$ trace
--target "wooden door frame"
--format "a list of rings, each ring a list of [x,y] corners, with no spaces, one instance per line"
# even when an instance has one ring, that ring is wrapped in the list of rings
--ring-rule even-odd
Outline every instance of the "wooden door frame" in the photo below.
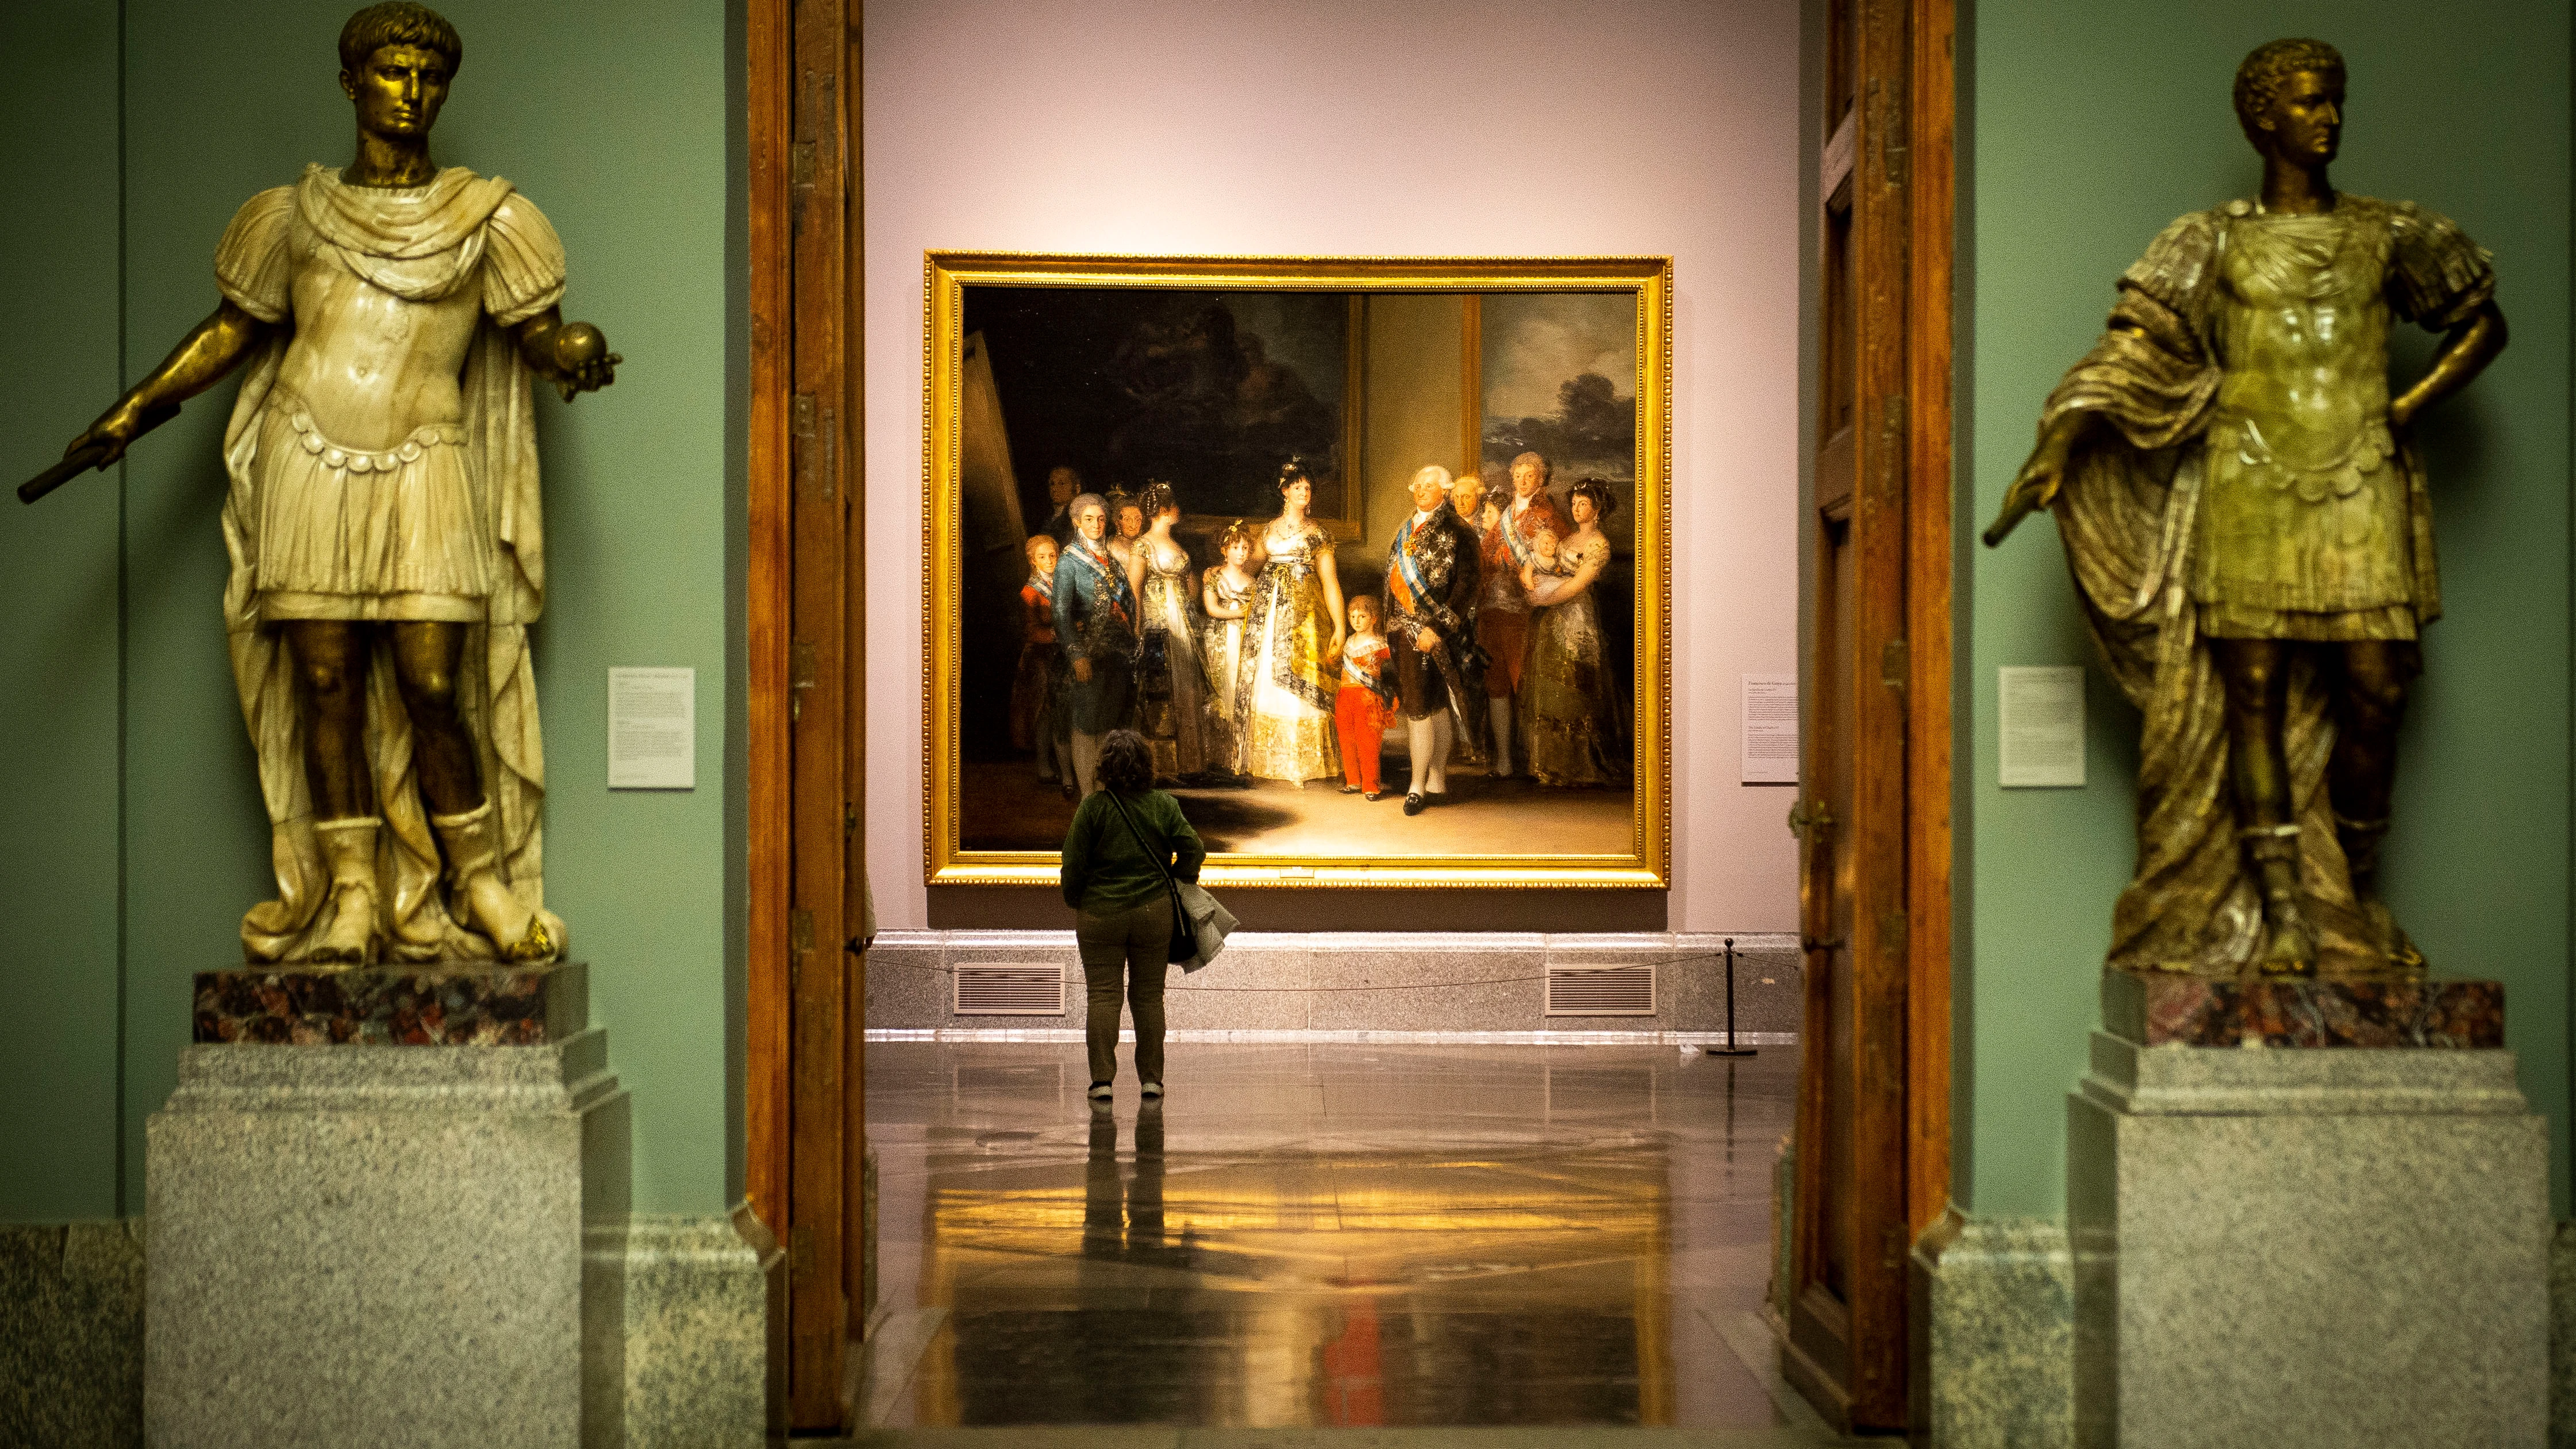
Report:
[[[846,1364],[861,1227],[853,1210],[863,1121],[858,1105],[861,1015],[858,960],[843,947],[858,932],[857,747],[860,571],[853,546],[858,388],[855,105],[857,0],[749,0],[745,16],[750,334],[747,599],[747,980],[745,1064],[745,1205],[785,1250],[783,1336],[773,1330],[774,1425],[802,1432],[847,1426]]]
[[[1856,5],[1852,257],[1856,383],[1850,501],[1855,561],[1878,586],[1855,589],[1851,673],[1865,682],[1876,659],[1876,687],[1860,682],[1852,701],[1856,736],[1850,819],[1831,828],[1852,832],[1856,883],[1848,946],[1863,1078],[1902,1083],[1898,1100],[1864,1090],[1855,1094],[1854,1140],[1901,1143],[1902,1164],[1870,1163],[1840,1187],[1875,1206],[1886,1240],[1845,1244],[1849,1308],[1837,1334],[1849,1361],[1822,1363],[1799,1348],[1797,1326],[1821,1227],[1799,1211],[1781,1361],[1785,1373],[1839,1429],[1903,1429],[1908,1423],[1909,1248],[1947,1207],[1950,1168],[1952,661],[1952,292],[1955,208],[1955,0],[1862,0]],[[1821,1103],[1801,1102],[1797,1195],[1810,1202],[1833,1165],[1821,1160]],[[1813,872],[1814,837],[1801,847],[1802,873]],[[1902,94],[1886,78],[1902,71]]]

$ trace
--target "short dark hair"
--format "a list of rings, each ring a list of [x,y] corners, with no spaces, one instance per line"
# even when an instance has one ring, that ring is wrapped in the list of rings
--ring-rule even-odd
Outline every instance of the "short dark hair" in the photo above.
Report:
[[[2346,81],[2346,66],[2338,50],[2327,42],[2303,38],[2287,38],[2270,41],[2251,52],[2240,65],[2232,87],[2232,101],[2241,126],[2250,141],[2257,139],[2258,123],[2276,99],[2283,82],[2291,75],[2304,71],[2320,72],[2339,85]]]
[[[1284,494],[1293,481],[1304,480],[1312,487],[1313,477],[1303,455],[1298,455],[1282,463],[1276,483],[1277,489]]]
[[[365,8],[350,16],[339,37],[338,49],[343,69],[356,74],[376,50],[393,45],[413,45],[439,53],[445,58],[451,75],[461,67],[462,40],[450,22],[429,7],[407,0],[389,0]]]
[[[1125,795],[1141,794],[1151,789],[1154,774],[1151,754],[1145,740],[1133,730],[1117,729],[1108,732],[1103,740],[1096,768],[1096,778],[1101,788]]]

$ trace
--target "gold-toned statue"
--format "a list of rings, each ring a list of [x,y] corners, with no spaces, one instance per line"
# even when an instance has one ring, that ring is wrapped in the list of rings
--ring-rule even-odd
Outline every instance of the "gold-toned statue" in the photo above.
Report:
[[[344,964],[382,960],[553,959],[567,944],[564,923],[544,908],[541,870],[543,759],[526,628],[540,613],[545,582],[533,397],[540,378],[570,396],[609,385],[617,362],[597,328],[561,319],[566,260],[553,227],[508,181],[432,164],[427,141],[462,56],[455,29],[426,6],[375,4],[350,18],[340,37],[340,85],[356,109],[357,157],[345,170],[311,164],[296,183],[253,196],[223,234],[215,265],[222,302],[165,360],[85,432],[34,492],[81,464],[104,466],[185,399],[248,364],[223,442],[230,485],[222,526],[232,565],[223,605],[234,670],[272,827],[278,897],[249,910],[241,930],[250,961]]]
[[[2236,115],[2263,160],[2262,196],[2176,220],[2122,277],[2107,331],[2047,399],[2036,446],[1985,539],[1993,545],[2035,507],[2053,508],[2095,636],[2123,690],[2142,710],[2138,871],[2116,906],[2110,966],[2204,973],[2420,970],[2422,961],[2375,894],[2374,877],[2390,814],[2397,730],[2424,626],[2440,614],[2429,492],[2408,431],[2426,407],[2470,383],[2507,342],[2489,257],[2447,219],[2415,205],[2337,193],[2327,181],[2343,122],[2345,65],[2329,44],[2281,39],[2249,54],[2234,80]],[[2395,317],[2447,335],[2426,375],[2391,398],[2387,335]]]

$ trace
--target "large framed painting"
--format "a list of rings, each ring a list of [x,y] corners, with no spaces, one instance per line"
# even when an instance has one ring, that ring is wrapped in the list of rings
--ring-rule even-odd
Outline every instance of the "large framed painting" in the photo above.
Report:
[[[1671,261],[1661,257],[1511,259],[1149,258],[937,252],[925,262],[925,873],[931,884],[1051,884],[1065,832],[1111,730],[1136,730],[1210,851],[1208,884],[1666,887],[1669,882],[1668,508]]]

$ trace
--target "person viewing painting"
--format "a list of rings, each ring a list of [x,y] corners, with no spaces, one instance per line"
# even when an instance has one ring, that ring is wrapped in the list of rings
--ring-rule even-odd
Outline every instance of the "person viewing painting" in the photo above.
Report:
[[[1141,730],[1153,754],[1157,775],[1192,785],[1204,784],[1209,757],[1206,747],[1208,690],[1199,654],[1199,629],[1190,554],[1171,534],[1182,512],[1171,484],[1159,481],[1148,484],[1139,503],[1148,525],[1130,546],[1127,570],[1130,586],[1140,602],[1141,640],[1139,692]]]
[[[1379,610],[1375,597],[1361,594],[1349,600],[1349,630],[1341,655],[1341,686],[1337,694],[1335,716],[1344,774],[1343,794],[1358,793],[1372,803],[1381,797],[1380,759],[1386,722],[1394,712],[1395,698],[1390,675],[1391,648],[1378,630]]]
[[[1278,475],[1282,512],[1263,529],[1257,541],[1263,559],[1253,592],[1244,645],[1249,654],[1236,684],[1236,717],[1242,721],[1242,768],[1253,776],[1298,785],[1341,772],[1332,718],[1339,656],[1344,642],[1343,603],[1330,537],[1308,517],[1314,484],[1302,460],[1290,460]]]
[[[1087,990],[1086,1028],[1092,1101],[1108,1100],[1115,1074],[1122,984],[1135,1027],[1135,1064],[1145,1099],[1163,1095],[1165,1018],[1164,991],[1173,922],[1174,901],[1163,875],[1195,883],[1207,852],[1173,796],[1151,787],[1152,763],[1147,743],[1132,730],[1109,731],[1095,753],[1099,791],[1085,793],[1061,846],[1060,887],[1064,901],[1075,913],[1075,934]]]
[[[1480,563],[1484,583],[1475,607],[1476,637],[1486,656],[1484,679],[1493,743],[1490,777],[1498,780],[1514,774],[1512,740],[1527,656],[1530,606],[1519,584],[1520,571],[1531,560],[1533,540],[1542,529],[1564,537],[1572,532],[1547,489],[1552,466],[1537,452],[1522,452],[1510,463],[1511,500],[1485,512],[1489,520],[1480,533]]]
[[[1250,783],[1245,770],[1243,719],[1238,713],[1238,687],[1247,653],[1244,647],[1248,612],[1257,581],[1249,568],[1259,532],[1247,521],[1239,519],[1228,525],[1218,540],[1223,563],[1205,572],[1201,600],[1206,622],[1200,654],[1208,688],[1206,754],[1211,782],[1241,785]]]
[[[1589,787],[1624,782],[1626,775],[1616,743],[1616,712],[1609,685],[1596,585],[1611,558],[1611,545],[1599,526],[1616,505],[1606,482],[1588,477],[1574,485],[1565,504],[1575,528],[1561,543],[1553,530],[1540,529],[1518,579],[1527,600],[1526,656],[1516,709],[1529,773],[1540,785]]]
[[[1068,506],[1076,535],[1062,551],[1055,572],[1053,606],[1055,629],[1071,676],[1064,683],[1064,705],[1079,793],[1087,797],[1096,787],[1096,771],[1105,734],[1124,725],[1132,703],[1133,666],[1138,646],[1136,597],[1123,565],[1112,557],[1104,540],[1108,525],[1107,505],[1097,494],[1083,494]]]
[[[1022,646],[1013,681],[1010,705],[1010,728],[1013,747],[1035,753],[1038,779],[1045,782],[1059,782],[1066,799],[1074,798],[1076,783],[1063,711],[1064,656],[1058,642],[1054,614],[1055,574],[1061,552],[1056,541],[1045,533],[1029,536],[1024,546],[1031,565],[1031,574],[1019,593],[1023,608]]]

